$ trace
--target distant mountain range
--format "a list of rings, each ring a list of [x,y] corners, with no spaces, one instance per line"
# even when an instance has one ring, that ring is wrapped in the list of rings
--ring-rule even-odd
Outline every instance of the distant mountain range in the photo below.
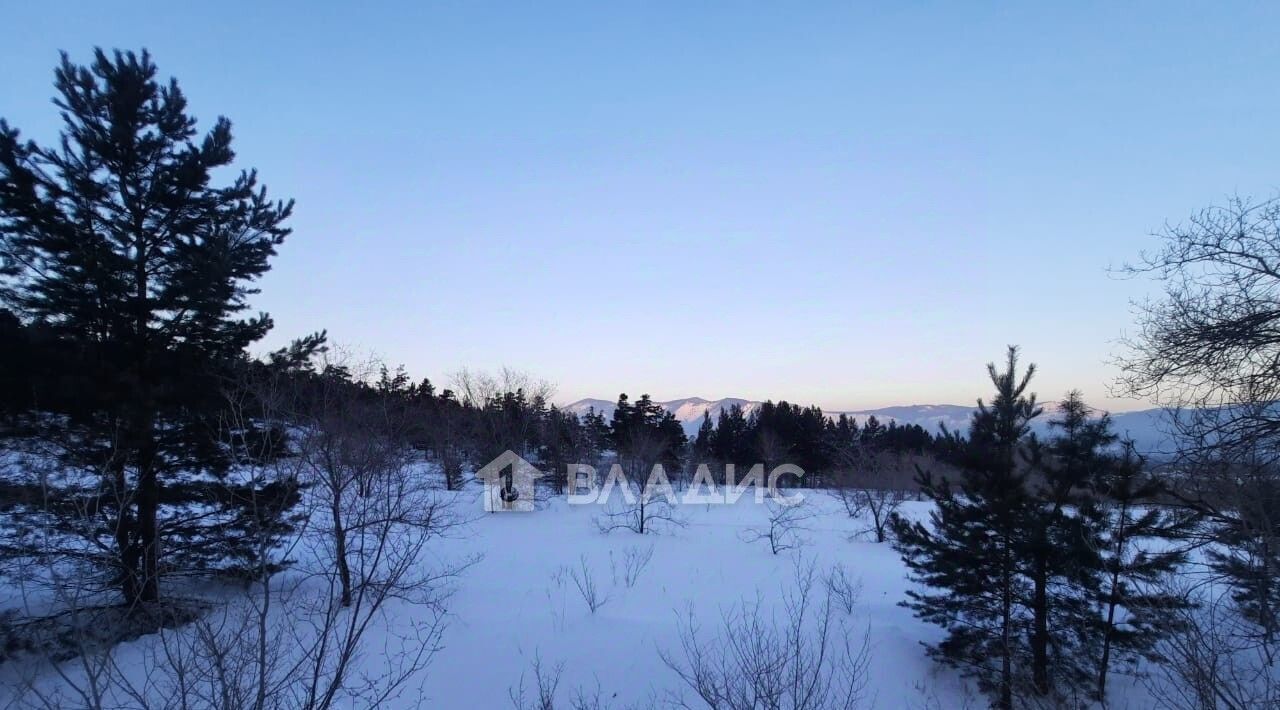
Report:
[[[906,405],[864,410],[823,412],[833,418],[845,414],[862,424],[873,415],[883,424],[893,421],[903,425],[918,425],[932,433],[941,431],[943,426],[952,431],[966,432],[976,406],[948,405]],[[1167,448],[1168,437],[1163,433],[1164,412],[1160,408],[1112,414],[1115,431],[1122,436],[1133,439],[1139,450],[1146,452],[1157,452]],[[748,416],[760,406],[762,402],[736,398],[726,398],[715,400],[693,397],[657,402],[679,420],[688,435],[695,435],[705,413],[710,413],[713,422],[718,419],[720,412],[738,404]],[[611,418],[616,405],[613,401],[590,398],[567,404],[564,409],[580,416],[593,409],[607,419]],[[1052,418],[1052,411],[1047,411],[1032,426],[1042,436],[1048,432],[1048,423]]]

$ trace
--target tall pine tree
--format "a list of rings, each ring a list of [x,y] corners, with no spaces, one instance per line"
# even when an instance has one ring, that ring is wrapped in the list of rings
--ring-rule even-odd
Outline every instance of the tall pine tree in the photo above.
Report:
[[[1010,346],[1004,371],[991,364],[987,370],[997,393],[989,405],[981,400],[970,425],[969,439],[956,447],[953,463],[960,469],[956,480],[940,479],[923,470],[919,480],[923,493],[936,504],[929,525],[894,517],[895,544],[914,578],[925,589],[909,591],[906,603],[920,618],[943,627],[948,633],[942,642],[930,648],[930,654],[976,678],[982,688],[994,694],[998,708],[1012,708],[1016,664],[1025,658],[1026,601],[1030,589],[1021,572],[1023,529],[1032,502],[1027,493],[1027,467],[1018,465],[1029,435],[1030,422],[1041,413],[1034,396],[1027,391],[1035,366],[1019,375],[1016,348]]]
[[[25,318],[40,324],[75,346],[85,402],[78,417],[49,423],[77,445],[65,463],[97,475],[89,508],[101,521],[94,542],[107,551],[117,586],[127,603],[158,601],[161,575],[165,568],[216,565],[224,550],[210,543],[200,521],[223,519],[211,512],[224,506],[196,474],[225,474],[227,459],[209,434],[221,378],[272,325],[266,314],[245,316],[252,282],[269,269],[268,261],[285,237],[292,203],[271,202],[253,171],[243,171],[222,185],[214,179],[233,162],[231,123],[221,117],[201,136],[176,81],[160,82],[149,54],[96,51],[90,66],[77,66],[64,53],[55,83],[62,120],[61,140],[49,147],[20,139],[18,131],[0,119],[0,244],[11,273],[3,283],[3,299]]]
[[[1053,434],[1047,447],[1030,441],[1027,456],[1035,476],[1028,481],[1030,501],[1023,527],[1022,555],[1032,592],[1028,604],[1031,617],[1030,647],[1033,692],[1046,696],[1056,689],[1067,692],[1090,684],[1093,670],[1085,650],[1096,622],[1090,592],[1098,586],[1100,573],[1101,519],[1094,492],[1109,463],[1108,449],[1115,441],[1108,416],[1095,417],[1078,392],[1072,391],[1058,406],[1058,414],[1050,423]]]

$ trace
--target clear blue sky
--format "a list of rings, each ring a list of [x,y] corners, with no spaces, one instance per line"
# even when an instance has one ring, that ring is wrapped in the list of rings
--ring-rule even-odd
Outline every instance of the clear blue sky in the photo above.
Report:
[[[1127,303],[1151,285],[1110,279],[1106,269],[1153,245],[1152,230],[1235,193],[1268,198],[1279,188],[1280,5],[1272,3],[1023,3],[1021,8],[961,4],[587,3],[46,3],[4,2],[5,41],[0,44],[0,114],[38,141],[55,135],[51,76],[60,48],[87,62],[92,47],[150,48],[163,74],[178,77],[203,125],[220,113],[233,120],[242,166],[256,166],[273,193],[298,199],[294,230],[255,302],[277,319],[271,345],[317,329],[438,380],[460,367],[525,369],[558,383],[560,400],[646,391],[656,396],[782,398],[840,409],[911,403],[968,403],[987,392],[982,366],[1015,342],[1042,368],[1036,390],[1051,399],[1076,386],[1094,403],[1122,410],[1137,404],[1106,399],[1114,342],[1132,322]]]

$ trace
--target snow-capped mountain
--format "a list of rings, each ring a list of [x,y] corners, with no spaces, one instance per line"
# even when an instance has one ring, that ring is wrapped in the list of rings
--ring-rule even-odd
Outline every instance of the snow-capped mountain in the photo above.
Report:
[[[954,405],[914,405],[865,410],[825,412],[832,417],[846,414],[861,424],[874,415],[882,424],[895,421],[901,424],[918,424],[930,431],[939,431],[942,425],[954,430],[966,428],[974,408]],[[736,398],[709,400],[698,397],[656,402],[675,416],[689,434],[695,433],[700,425],[704,414],[709,413],[714,422],[722,412],[735,405],[739,405],[747,416],[759,408],[762,402]],[[616,404],[608,400],[589,398],[566,405],[563,409],[582,416],[592,409],[607,419],[611,418]]]
[[[676,417],[688,434],[695,434],[700,425],[704,414],[709,413],[714,422],[723,410],[727,410],[735,404],[741,406],[745,415],[750,415],[762,403],[738,398],[725,398],[717,400],[708,400],[698,397],[656,402]],[[607,420],[611,418],[616,407],[616,402],[606,400],[587,398],[565,405],[564,410],[583,416],[593,409]]]
[[[943,426],[952,431],[966,431],[976,407],[959,405],[906,405],[863,410],[839,411],[827,411],[827,415],[833,418],[845,413],[861,425],[872,416],[882,423],[896,422],[901,425],[918,425],[931,432],[940,432]],[[762,402],[736,398],[709,400],[697,397],[656,402],[673,414],[689,435],[695,434],[705,413],[709,413],[714,423],[722,411],[738,404],[748,416],[760,406]],[[1160,450],[1167,440],[1162,424],[1164,412],[1158,409],[1112,414],[1114,430],[1123,437],[1132,438],[1141,451],[1154,452]],[[616,405],[613,401],[589,398],[566,405],[564,409],[580,416],[593,409],[607,420],[611,418]],[[1033,425],[1033,429],[1042,436],[1048,433],[1052,412],[1049,406],[1046,411]]]

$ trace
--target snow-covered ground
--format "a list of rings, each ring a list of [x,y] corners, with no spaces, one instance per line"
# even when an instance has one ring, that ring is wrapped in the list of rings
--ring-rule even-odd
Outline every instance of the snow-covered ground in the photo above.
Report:
[[[868,523],[848,518],[839,502],[821,491],[805,491],[807,504],[816,515],[805,522],[804,544],[796,550],[774,555],[766,542],[744,542],[745,532],[767,522],[768,509],[746,494],[737,504],[681,506],[685,525],[645,536],[626,531],[600,533],[595,522],[601,508],[568,504],[561,496],[528,513],[483,513],[478,488],[458,494],[457,504],[473,513],[473,520],[458,535],[435,542],[431,553],[444,560],[484,555],[458,582],[440,651],[421,679],[422,696],[434,707],[478,710],[511,707],[510,691],[532,683],[532,662],[539,657],[544,668],[564,664],[559,693],[565,708],[575,688],[597,692],[614,707],[644,706],[682,688],[679,677],[662,662],[660,650],[679,650],[678,622],[691,610],[706,632],[716,632],[722,612],[741,600],[761,597],[763,613],[781,612],[780,590],[792,580],[798,554],[823,573],[839,564],[862,583],[862,594],[851,616],[838,609],[842,621],[857,632],[869,630],[870,680],[865,694],[868,708],[984,707],[985,702],[967,691],[956,673],[930,662],[921,643],[939,639],[940,630],[919,621],[900,605],[908,584],[901,561],[888,544],[878,544],[859,532]],[[587,569],[607,601],[592,614],[568,573]],[[1143,687],[1130,677],[1117,676],[1111,689],[1123,708],[1145,707]],[[622,576],[627,550],[644,553],[652,546],[652,559],[629,588]],[[132,654],[143,655],[152,639],[147,637],[121,645],[121,665],[127,668]],[[376,635],[359,662],[373,666],[383,663]],[[928,504],[909,502],[901,511],[913,517],[927,515]],[[389,606],[390,614],[413,614],[414,606]],[[416,707],[418,693],[406,693],[404,707]],[[0,707],[8,706],[4,695],[17,690],[0,688]]]
[[[527,514],[494,514],[477,519],[468,547],[486,556],[468,573],[453,605],[454,618],[426,684],[427,694],[447,707],[501,707],[508,704],[507,686],[516,685],[536,655],[547,662],[565,662],[562,687],[599,687],[622,705],[645,702],[651,694],[680,689],[679,678],[661,662],[659,649],[678,649],[677,621],[690,607],[707,628],[717,627],[722,609],[760,594],[767,609],[779,606],[779,590],[792,581],[796,554],[812,560],[823,572],[840,562],[864,587],[851,624],[858,629],[870,626],[871,682],[868,694],[877,707],[894,708],[923,703],[922,686],[949,698],[955,691],[955,675],[936,671],[918,642],[937,638],[936,630],[916,621],[898,602],[903,599],[904,579],[901,561],[889,546],[851,538],[863,524],[848,518],[836,500],[809,490],[806,503],[821,514],[805,523],[806,545],[774,556],[767,542],[743,542],[745,531],[767,523],[767,509],[747,494],[734,505],[682,506],[686,526],[644,536],[627,531],[599,534],[593,520],[600,510],[595,506],[570,506],[557,499],[545,509]],[[584,558],[611,598],[592,615],[572,582],[559,582],[561,567],[579,568]],[[611,574],[628,548],[654,548],[653,558],[631,589]],[[918,514],[921,504],[909,504]]]

